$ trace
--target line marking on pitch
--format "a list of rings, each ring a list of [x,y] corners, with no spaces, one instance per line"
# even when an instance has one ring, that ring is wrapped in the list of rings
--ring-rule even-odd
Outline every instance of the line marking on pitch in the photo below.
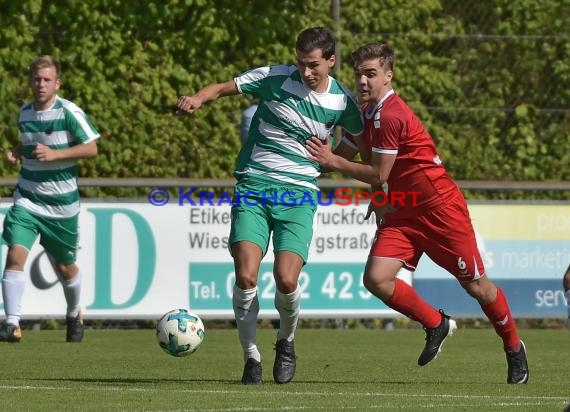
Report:
[[[568,401],[568,397],[556,396],[542,396],[474,395],[440,394],[421,394],[399,393],[369,392],[337,392],[333,393],[325,392],[303,391],[289,391],[285,392],[275,391],[269,391],[265,392],[257,392],[257,396],[261,394],[272,396],[314,396],[316,397],[325,396],[329,397],[333,395],[345,397],[349,396],[356,397],[364,396],[375,397],[391,397],[395,398],[404,397],[428,398],[469,399],[494,399],[535,400]],[[252,393],[247,390],[209,390],[179,389],[167,390],[156,388],[142,388],[119,386],[113,386],[97,385],[85,386],[81,385],[81,390],[117,392],[125,391],[130,392],[176,392],[200,394],[219,394],[223,395],[236,394],[238,395]],[[35,390],[58,391],[77,390],[77,387],[62,387],[22,385],[0,385],[0,390]]]

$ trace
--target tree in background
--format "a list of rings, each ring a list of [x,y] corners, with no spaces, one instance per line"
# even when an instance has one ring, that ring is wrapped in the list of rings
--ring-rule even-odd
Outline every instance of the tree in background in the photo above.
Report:
[[[14,123],[20,103],[29,98],[24,74],[27,62],[41,52],[61,58],[65,74],[62,80],[67,97],[87,110],[103,131],[98,161],[82,164],[82,176],[105,177],[171,177],[216,178],[231,177],[235,156],[240,146],[239,129],[241,114],[250,102],[246,99],[219,100],[190,121],[172,114],[177,96],[194,90],[202,84],[232,77],[246,68],[269,62],[294,62],[294,34],[311,25],[338,27],[329,13],[322,13],[322,1],[280,1],[277,9],[274,3],[258,0],[209,1],[199,0],[129,1],[95,0],[89,3],[66,0],[0,0],[0,130],[5,151],[18,139]],[[486,0],[478,3],[455,0],[355,0],[339,3],[341,62],[336,75],[344,84],[352,84],[350,52],[359,45],[372,40],[385,40],[398,51],[396,84],[400,93],[425,121],[451,174],[457,179],[569,180],[570,100],[570,51],[566,27],[570,27],[570,15],[564,12],[565,2],[546,0],[538,3],[519,0]],[[89,189],[88,196],[133,195],[132,190],[109,189]],[[0,162],[2,176],[16,176],[16,171]]]

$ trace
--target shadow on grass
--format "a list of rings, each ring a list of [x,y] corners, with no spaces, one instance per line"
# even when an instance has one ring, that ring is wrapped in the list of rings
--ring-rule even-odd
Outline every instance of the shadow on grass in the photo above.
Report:
[[[43,378],[29,379],[34,381],[59,382],[86,383],[108,385],[123,385],[144,384],[151,385],[168,383],[179,384],[195,383],[199,382],[204,383],[213,383],[230,385],[243,386],[239,380],[221,379],[187,378],[183,379],[167,378],[118,378]],[[373,380],[375,381],[365,380],[360,381],[350,380],[343,381],[335,380],[295,380],[286,385],[278,384],[271,380],[264,380],[263,385],[273,385],[284,388],[293,386],[309,384],[314,385],[330,384],[341,385],[367,384],[394,385],[410,386],[420,384],[433,384],[433,381],[418,382],[417,380],[403,381]]]
[[[228,384],[237,383],[234,380],[190,378],[186,379],[164,378],[154,378],[150,379],[140,378],[118,378],[45,378],[29,379],[34,381],[57,382],[88,383],[107,385],[113,384],[118,385],[145,384],[152,385],[162,383],[177,383],[182,384],[199,382],[206,383],[213,383]]]

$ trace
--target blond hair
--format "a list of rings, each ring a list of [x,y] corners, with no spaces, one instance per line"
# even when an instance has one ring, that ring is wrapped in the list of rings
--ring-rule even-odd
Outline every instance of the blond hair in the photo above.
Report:
[[[32,78],[36,74],[38,70],[51,67],[55,68],[56,74],[56,79],[60,78],[61,71],[61,67],[59,62],[53,57],[48,55],[40,55],[30,64],[29,71],[29,77]]]

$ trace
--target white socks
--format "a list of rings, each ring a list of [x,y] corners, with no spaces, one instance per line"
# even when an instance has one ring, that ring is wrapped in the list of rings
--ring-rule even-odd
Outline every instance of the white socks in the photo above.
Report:
[[[18,326],[21,316],[22,301],[26,279],[23,271],[5,270],[4,273],[2,283],[2,293],[6,318],[6,323]]]
[[[2,293],[6,318],[6,323],[18,326],[21,316],[22,303],[26,279],[23,271],[5,270],[2,282]],[[74,278],[68,281],[60,277],[60,281],[63,287],[65,297],[67,304],[67,316],[76,318],[80,310],[80,302],[81,280],[79,271]]]
[[[280,317],[280,327],[277,336],[277,340],[286,339],[289,341],[293,341],[299,317],[301,290],[298,284],[295,291],[289,294],[285,294],[276,289],[275,298],[275,307],[279,313]]]
[[[234,284],[232,301],[239,337],[244,353],[244,361],[251,357],[261,363],[261,355],[258,349],[256,340],[257,320],[259,312],[259,304],[257,292],[257,287],[245,290],[241,289]],[[293,340],[297,325],[299,316],[301,291],[298,284],[296,290],[289,294],[282,293],[277,290],[275,296],[275,306],[280,316],[280,328],[277,335],[278,340],[282,339]]]
[[[74,278],[68,280],[64,279],[63,277],[59,276],[60,281],[63,287],[64,294],[67,304],[67,317],[75,318],[79,315],[80,307],[81,278],[79,270]]]
[[[261,363],[261,355],[257,347],[256,338],[257,321],[259,310],[259,303],[257,293],[257,287],[245,290],[241,289],[234,284],[232,301],[239,337],[244,353],[244,361],[250,358],[252,358]]]

